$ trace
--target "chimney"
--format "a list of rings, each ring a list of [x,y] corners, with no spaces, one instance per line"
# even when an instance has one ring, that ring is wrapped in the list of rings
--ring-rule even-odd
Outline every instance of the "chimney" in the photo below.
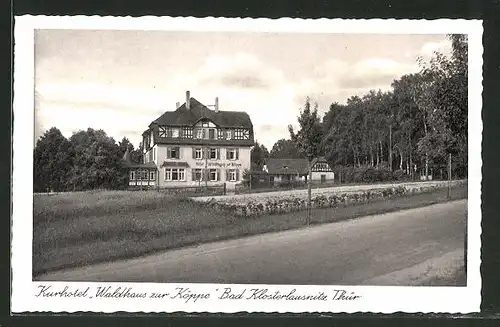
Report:
[[[190,91],[186,91],[186,107],[189,111],[190,107]]]
[[[219,104],[218,97],[216,97],[215,100],[215,112],[217,113],[219,110]]]

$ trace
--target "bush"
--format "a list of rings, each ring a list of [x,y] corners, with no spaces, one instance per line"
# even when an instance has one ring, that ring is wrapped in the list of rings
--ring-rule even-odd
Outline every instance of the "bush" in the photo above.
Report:
[[[380,167],[378,168],[369,166],[367,167],[341,167],[336,169],[336,173],[337,175],[341,174],[342,178],[342,183],[365,183],[384,182],[398,180],[394,178],[392,171],[385,167]]]
[[[397,181],[403,181],[410,180],[410,176],[408,174],[407,175],[405,170],[398,170],[394,171],[392,175],[393,175],[393,179]]]

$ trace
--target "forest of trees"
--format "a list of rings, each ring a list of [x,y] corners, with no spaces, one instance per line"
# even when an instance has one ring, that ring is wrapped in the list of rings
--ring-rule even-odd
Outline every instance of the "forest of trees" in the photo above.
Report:
[[[468,69],[467,37],[463,35],[449,35],[452,45],[452,55],[447,57],[437,51],[428,63],[419,57],[418,62],[421,69],[419,73],[405,75],[393,81],[390,91],[384,92],[372,90],[363,96],[353,96],[347,99],[346,104],[333,103],[321,119],[316,106],[307,99],[298,119],[300,127],[296,133],[290,126],[290,139],[282,139],[276,142],[270,152],[268,157],[281,158],[291,158],[324,156],[338,173],[350,168],[359,170],[376,169],[384,172],[386,179],[406,177],[413,178],[417,175],[426,176],[432,174],[439,178],[441,174],[447,175],[448,154],[452,154],[453,177],[467,177],[467,132],[468,96],[467,87]],[[255,157],[260,156],[263,152],[259,150]]]
[[[89,129],[75,133],[67,140],[57,128],[53,127],[44,133],[36,142],[34,153],[34,192],[57,191],[75,191],[97,189],[121,189],[126,187],[127,172],[120,163],[127,148],[131,153],[132,160],[140,162],[141,150],[135,148],[125,136],[118,144],[102,130]]]
[[[353,96],[348,99],[346,104],[333,103],[320,123],[317,108],[312,108],[308,99],[298,119],[301,128],[296,135],[290,127],[291,140],[295,140],[296,146],[315,156],[324,155],[330,163],[339,170],[343,167],[384,169],[399,176],[418,174],[426,176],[432,173],[436,177],[446,171],[448,155],[452,154],[453,177],[467,177],[467,136],[468,94],[467,39],[466,35],[449,35],[452,45],[452,55],[447,57],[437,51],[428,63],[419,57],[418,63],[421,69],[419,73],[405,75],[392,82],[392,91],[384,92],[372,90],[363,96]],[[311,134],[304,137],[305,132]]]
[[[256,141],[251,153],[251,170],[261,170],[267,158],[312,158],[324,155],[336,172],[347,172],[354,176],[358,172],[376,174],[380,180],[407,178],[432,174],[437,177],[446,171],[448,155],[452,155],[453,177],[467,177],[467,149],[468,131],[467,126],[468,104],[468,58],[467,35],[448,35],[452,45],[452,54],[448,57],[436,52],[429,62],[419,59],[420,72],[403,76],[393,81],[391,90],[386,92],[372,90],[363,96],[351,96],[345,104],[333,103],[321,118],[315,105],[307,100],[298,118],[299,128],[296,132],[290,127],[290,139],[279,139],[270,150]],[[120,163],[124,152],[128,147],[133,161],[140,162],[141,151],[133,146],[125,137],[118,144],[102,130],[78,131],[67,140],[55,126],[37,140],[34,153],[34,188],[36,192],[85,190],[98,188],[117,189],[125,187],[126,175]]]

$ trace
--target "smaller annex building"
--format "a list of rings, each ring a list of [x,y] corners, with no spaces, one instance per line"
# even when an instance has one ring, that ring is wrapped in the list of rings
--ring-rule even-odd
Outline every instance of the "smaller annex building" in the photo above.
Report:
[[[272,182],[277,183],[282,183],[302,181],[307,181],[308,171],[308,163],[307,159],[301,158],[268,158],[263,168],[263,171],[269,174]],[[335,174],[324,157],[320,157],[312,161],[311,175],[312,181],[318,181],[321,183],[334,180]]]
[[[129,188],[133,189],[138,188],[149,188],[154,187],[158,185],[157,178],[157,168],[155,164],[151,162],[145,163],[136,163],[132,162],[130,153],[128,149],[127,149],[123,157],[122,162],[123,166],[128,170],[128,184]]]

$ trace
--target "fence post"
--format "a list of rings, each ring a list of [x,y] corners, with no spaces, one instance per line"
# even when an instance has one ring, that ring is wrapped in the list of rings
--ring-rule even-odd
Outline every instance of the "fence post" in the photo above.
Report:
[[[308,160],[308,173],[307,188],[308,192],[307,205],[307,213],[306,222],[308,226],[310,225],[311,213],[311,182],[312,178],[311,165],[310,160]]]
[[[448,187],[447,198],[450,199],[451,197],[451,153],[449,153],[448,160]]]

